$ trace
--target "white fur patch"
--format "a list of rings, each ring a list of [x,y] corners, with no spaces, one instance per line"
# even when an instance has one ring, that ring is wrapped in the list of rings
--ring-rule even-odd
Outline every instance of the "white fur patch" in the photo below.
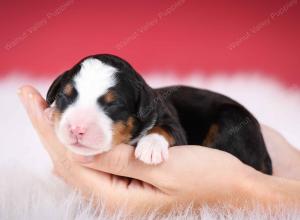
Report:
[[[153,133],[145,136],[140,139],[137,145],[135,152],[135,156],[140,160],[148,164],[158,164],[168,159],[168,150],[169,144],[165,138],[162,135]]]
[[[114,77],[117,69],[100,61],[100,60],[94,58],[90,58],[82,62],[80,72],[75,76],[74,80],[75,84],[75,88],[77,89],[79,96],[76,102],[77,106],[96,104],[98,98],[106,93],[110,87],[115,86],[116,82]]]

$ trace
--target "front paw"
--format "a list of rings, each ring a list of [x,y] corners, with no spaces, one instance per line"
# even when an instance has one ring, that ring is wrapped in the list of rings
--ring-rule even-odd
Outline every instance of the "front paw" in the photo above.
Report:
[[[135,150],[135,157],[147,164],[158,164],[162,162],[163,161],[168,159],[168,150],[169,144],[168,142],[162,135],[158,134],[152,133],[141,138],[139,141]]]

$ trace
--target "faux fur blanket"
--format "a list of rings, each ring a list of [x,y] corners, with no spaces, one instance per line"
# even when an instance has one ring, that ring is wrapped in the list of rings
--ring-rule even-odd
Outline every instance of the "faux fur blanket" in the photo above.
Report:
[[[124,217],[120,212],[112,216],[107,215],[104,210],[97,212],[89,205],[81,203],[80,197],[60,180],[52,175],[50,159],[39,141],[16,95],[16,91],[19,86],[26,83],[36,86],[44,95],[51,81],[36,81],[28,79],[21,79],[14,76],[0,81],[0,132],[1,136],[0,153],[0,220],[13,219],[119,219]],[[284,135],[290,143],[299,148],[300,144],[300,91],[295,88],[286,89],[276,82],[260,77],[256,74],[248,75],[239,74],[233,77],[217,76],[206,78],[199,74],[195,74],[185,79],[176,79],[170,74],[160,74],[156,73],[145,79],[154,87],[176,84],[184,84],[213,90],[229,96],[246,106],[258,119],[262,123],[274,128]],[[258,208],[249,212],[241,210],[230,212],[224,207],[207,207],[193,213],[189,208],[184,212],[171,213],[159,218],[186,219],[267,219],[272,217],[278,219],[300,219],[300,210],[281,210],[276,213],[262,212]],[[153,219],[158,217],[156,213],[149,213],[144,217]]]

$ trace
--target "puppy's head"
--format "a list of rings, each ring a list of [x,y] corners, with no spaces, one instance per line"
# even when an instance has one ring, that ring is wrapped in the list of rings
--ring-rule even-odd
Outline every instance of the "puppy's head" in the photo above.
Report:
[[[138,138],[139,134],[148,129],[154,122],[156,115],[151,103],[153,100],[153,91],[127,62],[115,56],[106,54],[92,56],[85,58],[69,70],[65,72],[56,79],[50,87],[47,94],[47,102],[54,107],[54,121],[56,134],[62,143],[75,153],[85,155],[93,155],[110,150],[112,146],[122,143],[131,143]]]

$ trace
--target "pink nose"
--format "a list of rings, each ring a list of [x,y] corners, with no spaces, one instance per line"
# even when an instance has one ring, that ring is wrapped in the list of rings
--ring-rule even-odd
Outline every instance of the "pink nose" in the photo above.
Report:
[[[78,138],[76,139],[81,139],[84,135],[86,132],[86,128],[79,126],[71,126],[70,128],[70,132],[72,136]]]

